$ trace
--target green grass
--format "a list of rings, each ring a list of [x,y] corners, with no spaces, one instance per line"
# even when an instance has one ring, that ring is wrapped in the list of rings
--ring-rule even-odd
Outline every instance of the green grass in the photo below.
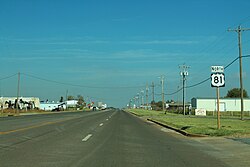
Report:
[[[250,136],[250,120],[246,120],[242,121],[238,118],[233,117],[231,118],[227,117],[223,118],[221,118],[221,128],[217,130],[217,119],[218,118],[209,116],[209,117],[184,116],[182,115],[174,114],[170,113],[164,114],[164,112],[160,111],[147,110],[137,109],[131,109],[127,111],[134,113],[139,116],[143,116],[160,122],[173,127],[184,130],[189,133],[213,136],[232,136],[237,137],[246,136]]]

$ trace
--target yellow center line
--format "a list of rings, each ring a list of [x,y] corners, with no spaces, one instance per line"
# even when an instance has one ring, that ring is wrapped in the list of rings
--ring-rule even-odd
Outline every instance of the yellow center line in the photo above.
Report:
[[[51,122],[47,122],[35,125],[22,128],[18,129],[11,130],[7,131],[0,132],[0,135],[10,134],[11,133],[23,131],[31,129],[40,127],[44,126],[58,123],[74,119],[76,118],[67,118],[69,119],[65,119]]]

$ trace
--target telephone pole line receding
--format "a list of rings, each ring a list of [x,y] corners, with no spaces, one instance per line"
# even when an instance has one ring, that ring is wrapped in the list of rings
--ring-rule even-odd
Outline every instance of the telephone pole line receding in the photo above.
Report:
[[[148,102],[148,98],[149,94],[148,96],[149,88],[147,83],[146,88],[146,101],[147,111],[148,109],[149,103]]]
[[[182,85],[183,89],[182,87],[183,93],[183,113],[185,116],[185,90],[186,80],[186,76],[188,76],[188,68],[189,70],[190,66],[188,66],[184,64],[183,65],[179,65],[180,70],[181,68],[181,73],[180,73],[182,77],[182,81],[183,87]]]
[[[162,93],[162,110],[165,111],[165,115],[166,113],[165,109],[165,105],[164,92],[164,76],[163,75],[160,77],[161,79]]]
[[[244,91],[243,86],[243,81],[242,72],[243,74],[242,65],[242,49],[241,34],[242,31],[246,31],[250,30],[250,28],[241,28],[241,26],[237,26],[239,27],[236,29],[228,29],[228,31],[233,31],[237,32],[238,36],[238,40],[239,52],[239,62],[240,78],[240,84],[241,100],[241,120],[243,120],[244,110],[244,104],[243,89]]]
[[[141,92],[141,106],[143,109],[144,103],[144,90],[141,90],[140,94]]]
[[[155,86],[153,81],[152,83],[152,100],[153,104],[155,101],[155,97],[154,94],[155,96],[154,90]]]
[[[19,103],[20,89],[20,72],[18,72],[18,80],[17,89],[17,93],[16,106],[15,105],[16,108],[16,112],[18,116],[19,114]]]

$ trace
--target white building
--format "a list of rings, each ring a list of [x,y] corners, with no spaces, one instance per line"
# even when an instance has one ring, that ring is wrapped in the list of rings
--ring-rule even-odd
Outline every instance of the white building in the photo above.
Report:
[[[192,108],[195,109],[204,109],[207,111],[217,111],[217,99],[213,98],[193,98],[191,101]],[[241,102],[240,98],[221,98],[220,101],[220,111],[241,111]],[[250,99],[244,99],[244,111],[250,111]]]
[[[59,102],[41,102],[40,105],[40,109],[43,110],[47,111],[58,110],[65,110],[66,108],[66,107],[65,103]]]
[[[78,100],[67,100],[66,103],[67,107],[76,107],[78,103]]]

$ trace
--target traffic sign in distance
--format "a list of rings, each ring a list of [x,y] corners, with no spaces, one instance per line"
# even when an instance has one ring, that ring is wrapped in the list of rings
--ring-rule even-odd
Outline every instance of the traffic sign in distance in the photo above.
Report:
[[[215,73],[211,74],[211,86],[214,87],[224,87],[225,85],[225,78],[224,73]]]

